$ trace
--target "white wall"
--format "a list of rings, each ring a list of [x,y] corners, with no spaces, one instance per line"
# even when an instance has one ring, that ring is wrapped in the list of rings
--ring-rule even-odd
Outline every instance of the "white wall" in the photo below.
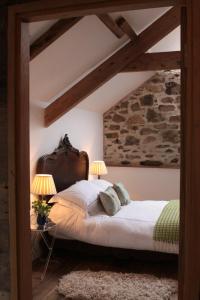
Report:
[[[80,109],[74,109],[70,111],[49,127],[46,129],[43,125],[43,109],[36,105],[31,102],[30,113],[30,163],[31,179],[34,174],[36,163],[39,157],[45,154],[51,153],[58,145],[60,139],[67,133],[73,146],[78,149],[88,151],[90,161],[97,159],[102,159],[103,155],[103,126],[102,115],[96,112],[92,112]]]
[[[43,124],[44,121],[43,110],[38,103],[31,98],[30,109],[30,179],[31,183],[35,172],[36,162],[42,155],[51,153],[58,145],[60,139],[67,133],[73,146],[78,149],[88,151],[90,161],[104,158],[103,157],[103,119],[102,114],[96,112],[92,112],[81,109],[73,109],[49,127],[45,128]],[[32,234],[33,241],[32,244],[32,254],[33,260],[40,256],[42,253],[38,242],[36,242]],[[31,217],[31,222],[35,223],[35,216],[32,210],[30,211]],[[34,200],[34,197],[31,193],[30,201]]]
[[[36,163],[39,157],[52,152],[58,144],[61,137],[63,137],[65,133],[67,133],[73,146],[81,150],[87,151],[89,155],[90,161],[103,158],[103,121],[102,114],[81,109],[74,109],[72,110],[49,127],[45,128],[43,125],[43,109],[34,103],[31,103],[30,116],[30,159],[31,181],[35,171]],[[173,169],[151,168],[112,167],[108,167],[108,175],[104,176],[104,178],[114,183],[120,181],[124,183],[133,199],[174,199],[179,198],[180,180],[180,174],[179,170]]]
[[[180,180],[180,171],[176,169],[152,168],[143,168],[121,167],[108,167],[108,174],[103,178],[114,183],[119,181],[123,182],[125,186],[129,192],[132,199],[145,200],[162,200],[175,199],[179,198]]]
[[[103,155],[103,143],[102,112],[115,103],[139,85],[141,81],[147,80],[151,73],[143,72],[138,72],[137,74],[123,73],[116,76],[97,90],[82,102],[79,107],[72,110],[53,124],[48,128],[44,128],[43,117],[43,108],[47,106],[60,92],[67,89],[81,77],[124,44],[127,40],[126,36],[118,40],[96,16],[90,16],[84,18],[71,29],[63,35],[54,43],[47,48],[30,63],[30,99],[31,105],[30,110],[30,144],[31,178],[34,173],[36,161],[43,154],[52,152],[57,145],[61,137],[67,132],[71,142],[77,149],[87,151],[91,161],[95,159],[102,159]],[[169,198],[177,198],[179,189],[179,172],[175,170],[158,169],[128,168],[121,167],[119,168],[109,168],[109,173],[107,178],[114,181],[123,181],[135,198],[141,199],[152,198],[156,199]],[[140,32],[166,11],[167,8],[159,8],[155,9],[143,10],[118,13],[112,13],[113,18],[122,14],[139,34]],[[176,50],[180,48],[179,28],[166,38],[152,48],[151,51],[157,51]],[[32,42],[56,20],[44,22],[35,22],[30,24],[30,36]]]

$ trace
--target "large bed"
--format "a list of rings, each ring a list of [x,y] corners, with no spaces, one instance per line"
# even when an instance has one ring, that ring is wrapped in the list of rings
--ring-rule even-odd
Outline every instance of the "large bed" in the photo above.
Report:
[[[168,242],[160,240],[155,240],[155,227],[160,216],[165,207],[168,205],[168,201],[163,200],[158,201],[152,200],[138,201],[134,199],[127,205],[123,206],[115,215],[111,216],[107,215],[97,201],[96,209],[88,213],[87,208],[80,207],[70,201],[64,200],[65,191],[72,190],[72,195],[74,195],[73,187],[77,185],[81,187],[82,198],[90,199],[92,194],[91,190],[95,185],[97,193],[112,184],[104,180],[96,180],[88,181],[89,163],[87,152],[80,152],[72,147],[67,136],[65,138],[60,142],[59,146],[52,154],[41,157],[38,162],[37,169],[37,173],[47,173],[53,175],[58,193],[50,201],[54,203],[49,218],[57,224],[56,238],[61,246],[76,241],[82,242],[88,245],[96,245],[102,247],[117,249],[124,249],[144,251],[148,251],[178,254],[178,242]],[[54,199],[62,199],[58,201]]]

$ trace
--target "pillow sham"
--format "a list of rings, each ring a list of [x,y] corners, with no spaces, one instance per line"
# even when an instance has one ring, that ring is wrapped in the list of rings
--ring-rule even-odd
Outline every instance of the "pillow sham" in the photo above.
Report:
[[[114,183],[113,188],[117,194],[119,199],[122,206],[129,204],[131,202],[130,197],[128,192],[125,188],[123,184],[120,182],[115,184]]]
[[[100,200],[104,208],[104,209],[108,215],[112,216],[116,214],[121,208],[120,200],[119,199],[115,191],[112,187],[108,187],[104,192],[100,192]]]
[[[83,218],[85,218],[87,216],[87,212],[83,210],[83,209],[76,205],[75,205],[71,202],[65,202],[65,205],[61,204],[63,200],[62,198],[58,199],[57,197],[57,202],[55,203],[54,204],[50,212],[49,217],[51,220],[52,218],[52,212],[53,210],[54,214],[56,217],[57,218],[56,223],[59,223],[62,219],[62,217],[59,212],[60,211],[64,210],[69,212],[70,213],[66,216],[69,217],[70,215],[75,216],[79,216]],[[59,208],[59,211],[56,209]]]
[[[99,193],[104,190],[103,188],[97,185],[96,185],[90,181],[85,180],[81,180],[68,188],[67,189],[62,191],[55,195],[50,199],[49,203],[58,203],[64,206],[70,207],[69,206],[70,204],[78,207],[84,211],[86,216],[89,215],[87,214],[92,215],[96,214],[100,209],[101,211],[101,206],[99,205],[98,200]]]
[[[95,179],[90,181],[92,182],[92,183],[100,187],[101,189],[102,187],[102,191],[105,191],[110,185],[111,187],[114,185],[110,182],[102,179]]]

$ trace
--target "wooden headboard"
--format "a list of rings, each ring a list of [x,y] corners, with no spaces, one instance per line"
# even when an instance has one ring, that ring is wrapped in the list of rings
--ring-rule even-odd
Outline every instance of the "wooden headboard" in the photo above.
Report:
[[[89,161],[88,154],[83,151],[80,152],[72,146],[69,140],[67,135],[60,141],[59,146],[58,146],[53,153],[46,155],[42,156],[38,161],[37,165],[36,172],[42,174],[52,174],[54,179],[57,190],[59,192],[67,188],[76,182],[82,180],[88,180],[89,165]]]

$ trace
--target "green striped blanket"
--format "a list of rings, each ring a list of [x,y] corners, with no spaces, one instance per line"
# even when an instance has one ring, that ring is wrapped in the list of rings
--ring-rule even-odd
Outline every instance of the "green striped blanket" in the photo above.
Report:
[[[156,225],[154,229],[154,240],[157,241],[165,242],[174,244],[179,242],[179,220],[180,204],[179,200],[171,200],[164,208],[162,211],[160,216],[157,221]]]

